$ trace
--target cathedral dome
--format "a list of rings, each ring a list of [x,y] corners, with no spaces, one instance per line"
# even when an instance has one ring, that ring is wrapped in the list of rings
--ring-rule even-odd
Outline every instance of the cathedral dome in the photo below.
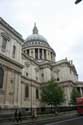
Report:
[[[29,36],[28,36],[26,40],[28,42],[32,41],[30,42],[35,41],[47,42],[47,40],[41,35],[37,34],[33,34]]]
[[[46,38],[39,34],[38,31],[36,24],[35,23],[33,30],[33,34],[27,37],[25,41],[25,45],[26,47],[29,46],[37,46],[38,45],[39,46],[43,46],[51,48],[50,47],[50,46],[47,41]]]
[[[38,30],[36,24],[34,26],[32,35],[28,36],[23,45],[23,49],[24,53],[31,57],[32,57],[37,61],[55,61],[56,52],[55,54],[55,52],[51,47],[47,41],[46,38],[45,38],[41,35],[38,33]]]

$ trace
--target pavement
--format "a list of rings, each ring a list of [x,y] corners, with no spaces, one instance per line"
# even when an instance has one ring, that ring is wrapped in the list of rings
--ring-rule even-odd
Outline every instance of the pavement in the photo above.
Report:
[[[64,112],[57,114],[59,115],[50,114],[44,115],[40,115],[36,118],[25,120],[18,122],[18,123],[14,121],[0,123],[0,125],[28,125],[26,124],[31,125],[41,125],[53,122],[54,121],[58,122],[60,120],[64,120],[64,117],[66,119],[76,117],[77,116],[77,112],[73,111],[68,111],[70,112],[65,112],[64,114]]]

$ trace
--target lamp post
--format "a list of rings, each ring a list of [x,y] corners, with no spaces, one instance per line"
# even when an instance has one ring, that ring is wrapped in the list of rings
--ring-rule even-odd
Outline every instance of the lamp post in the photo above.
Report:
[[[76,0],[75,3],[76,4],[77,4],[83,0]]]
[[[32,61],[31,63],[31,116],[32,114]]]

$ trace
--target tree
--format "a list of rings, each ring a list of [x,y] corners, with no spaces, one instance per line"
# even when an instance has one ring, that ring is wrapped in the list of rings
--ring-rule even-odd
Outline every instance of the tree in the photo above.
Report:
[[[75,3],[76,4],[77,4],[83,0],[76,0]]]
[[[76,98],[81,96],[80,92],[76,89],[78,88],[73,88],[71,93],[70,100],[70,104],[76,105]]]
[[[42,86],[41,97],[42,102],[47,103],[45,104],[56,106],[57,108],[57,105],[62,104],[60,103],[64,102],[64,92],[62,88],[63,87],[60,87],[56,81],[50,80],[52,81],[49,81],[47,85],[43,87]]]

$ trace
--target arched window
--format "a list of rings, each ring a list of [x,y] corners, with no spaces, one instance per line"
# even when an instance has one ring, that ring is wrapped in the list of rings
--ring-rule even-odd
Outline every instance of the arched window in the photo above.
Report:
[[[0,66],[0,88],[4,87],[3,86],[3,84],[4,72],[3,68]]]

